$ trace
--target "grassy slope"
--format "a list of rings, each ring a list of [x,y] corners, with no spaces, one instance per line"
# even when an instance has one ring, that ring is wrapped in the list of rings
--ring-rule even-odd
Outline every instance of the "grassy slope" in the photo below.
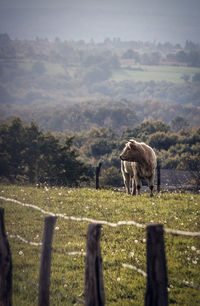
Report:
[[[48,211],[69,215],[86,217],[114,222],[122,220],[134,220],[140,223],[159,222],[165,224],[165,227],[169,228],[193,231],[200,231],[199,220],[200,196],[191,194],[163,194],[157,195],[152,199],[146,193],[139,197],[133,197],[120,193],[109,191],[89,189],[77,189],[59,188],[49,189],[14,186],[0,186],[0,195],[18,200],[24,203],[34,204]],[[143,305],[146,282],[145,277],[134,271],[121,267],[120,264],[124,263],[131,264],[145,271],[146,267],[145,240],[145,230],[130,226],[124,226],[113,228],[103,225],[101,244],[103,261],[105,290],[107,305]],[[169,294],[170,304],[179,305],[198,305],[200,298],[200,291],[186,286],[181,283],[184,279],[200,286],[199,274],[200,258],[200,249],[199,238],[194,238],[165,234],[165,242],[170,290]],[[84,255],[70,256],[54,250],[52,258],[51,277],[51,301],[51,305],[73,305],[77,297],[83,300],[84,280]],[[37,283],[38,278],[40,255],[40,247],[31,246],[17,239],[9,238],[12,253],[13,263],[13,305],[37,305],[37,286],[32,286],[32,282]],[[5,208],[5,219],[6,229],[9,235],[19,235],[29,241],[40,242],[42,238],[43,223],[44,215],[36,210],[0,200],[0,206]],[[83,222],[67,221],[58,217],[56,224],[53,243],[53,248],[60,251],[85,251],[87,223]],[[67,296],[69,300],[63,300],[61,295]]]
[[[141,81],[142,82],[147,82],[152,80],[156,82],[164,81],[166,82],[179,83],[183,83],[185,82],[182,77],[186,75],[190,76],[190,81],[191,81],[194,74],[200,72],[200,68],[184,67],[162,66],[150,66],[142,65],[144,66],[139,66],[142,70],[143,71],[131,70],[125,69],[125,68],[117,70],[112,73],[111,79],[117,81],[122,81],[127,80],[135,82]],[[137,70],[138,66],[135,66],[131,68],[136,68]]]
[[[168,82],[177,83],[183,83],[185,82],[182,77],[186,75],[190,76],[190,82],[194,74],[200,72],[200,68],[190,67],[181,67],[158,65],[154,66],[144,65],[136,66],[138,65],[133,65],[130,67],[134,70],[130,70],[122,66],[122,68],[117,70],[113,70],[110,80],[114,80],[118,82],[126,80],[137,82],[139,81],[143,82],[147,82],[152,80],[156,82],[164,81]],[[57,75],[64,76],[66,74],[62,64],[45,61],[41,61],[44,65],[46,69],[46,75],[54,77]],[[33,64],[38,60],[14,60],[10,62],[13,62],[14,66],[16,65],[20,68],[28,72],[31,72]],[[78,65],[73,67],[67,67],[67,71],[68,71],[73,79],[76,70],[80,68]],[[140,71],[136,69],[143,69]],[[7,68],[10,69],[16,69],[14,68]]]

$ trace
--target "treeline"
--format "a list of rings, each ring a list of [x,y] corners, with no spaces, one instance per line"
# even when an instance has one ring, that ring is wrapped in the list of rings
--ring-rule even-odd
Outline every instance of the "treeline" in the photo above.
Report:
[[[92,174],[90,167],[85,165],[77,159],[78,156],[76,151],[72,149],[73,137],[66,137],[62,142],[50,132],[45,133],[38,128],[37,124],[33,122],[29,126],[24,126],[22,122],[18,117],[10,123],[0,125],[0,176],[2,181],[16,183],[27,183],[36,184],[45,183],[53,185],[60,185],[77,186],[82,182],[88,181]]]
[[[101,185],[106,186],[121,186],[123,183],[120,171],[120,162],[119,155],[126,141],[133,138],[139,141],[143,141],[153,147],[161,164],[162,168],[188,170],[197,173],[196,180],[199,180],[200,166],[200,128],[190,129],[183,117],[176,117],[169,126],[161,121],[149,120],[123,131],[117,131],[110,128],[92,128],[88,131],[80,132],[67,137],[65,133],[58,135],[40,130],[35,122],[25,126],[20,119],[16,117],[11,123],[1,123],[0,128],[0,173],[1,183],[6,181],[36,184],[45,182],[52,185],[58,185],[77,186],[81,184],[92,184],[92,180],[95,172],[95,168],[100,160],[103,164],[101,175]]]
[[[78,63],[84,65],[97,63],[99,59],[102,62],[102,58],[106,56],[108,57],[114,55],[113,60],[117,66],[119,58],[132,59],[137,63],[151,65],[155,65],[160,63],[160,61],[165,61],[172,60],[181,63],[185,63],[189,66],[198,67],[200,66],[200,45],[187,40],[183,47],[179,44],[173,44],[169,42],[162,43],[135,41],[122,41],[119,39],[105,39],[104,42],[96,43],[92,39],[88,44],[84,40],[74,41],[61,41],[58,37],[53,42],[46,39],[42,39],[38,38],[34,41],[29,41],[11,40],[8,34],[4,33],[0,34],[0,35],[0,58],[22,58],[24,57],[44,60],[59,61],[65,60],[65,63],[71,64]]]
[[[142,122],[147,119],[151,118],[155,120],[160,120],[168,124],[177,117],[182,117],[187,125],[198,126],[199,122],[200,112],[199,108],[191,105],[171,105],[156,101],[147,101],[143,102],[137,101],[133,102],[122,99],[117,101],[112,99],[106,100],[101,100],[100,100],[69,104],[70,105],[32,105],[34,106],[13,105],[12,109],[9,107],[1,105],[1,114],[2,118],[13,118],[13,116],[19,116],[27,125],[33,118],[38,123],[39,127],[56,132],[61,132],[65,131],[70,134],[74,132],[89,130],[93,127],[104,127],[108,128],[110,127],[118,132],[124,131],[124,130]]]

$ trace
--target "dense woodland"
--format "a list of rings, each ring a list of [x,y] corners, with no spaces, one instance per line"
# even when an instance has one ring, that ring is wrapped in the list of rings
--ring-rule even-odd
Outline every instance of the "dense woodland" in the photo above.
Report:
[[[122,186],[122,178],[120,172],[120,162],[119,155],[127,139],[134,138],[140,141],[144,141],[153,147],[157,154],[163,168],[174,169],[180,169],[192,171],[200,171],[200,128],[189,129],[181,117],[175,119],[170,126],[165,124],[161,121],[145,121],[141,124],[126,130],[120,134],[110,128],[93,128],[86,132],[82,132],[69,136],[62,134],[58,135],[40,130],[36,122],[33,122],[29,125],[24,125],[20,119],[16,117],[11,123],[1,123],[0,128],[0,174],[1,182],[12,182],[38,184],[43,183],[47,183],[53,185],[63,185],[74,186],[86,184],[94,184],[93,180],[95,169],[100,160],[103,164],[103,170],[101,176],[101,181],[104,186]]]

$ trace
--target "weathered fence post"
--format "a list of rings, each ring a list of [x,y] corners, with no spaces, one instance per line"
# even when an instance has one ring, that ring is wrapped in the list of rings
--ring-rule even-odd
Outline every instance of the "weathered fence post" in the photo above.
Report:
[[[85,281],[85,305],[90,306],[101,306],[105,305],[104,283],[103,282],[102,262],[100,244],[101,228],[101,224],[91,224],[88,226],[87,239],[87,253],[86,258]]]
[[[160,192],[161,178],[160,164],[160,160],[158,158],[157,163],[157,192]]]
[[[3,306],[8,306],[12,305],[12,262],[10,248],[8,240],[6,236],[5,226],[4,221],[4,209],[0,207],[0,305]]]
[[[168,306],[168,294],[167,287],[168,283],[167,274],[166,261],[164,244],[163,225],[161,224],[153,224],[147,226],[147,284],[145,300],[145,306]]]
[[[99,177],[102,163],[100,162],[96,168],[96,189],[99,189]]]
[[[54,226],[56,221],[56,217],[52,216],[47,216],[49,217],[45,217],[43,234],[43,238],[41,256],[40,265],[39,286],[39,290],[38,305],[41,306],[48,306],[49,304],[49,297],[50,277],[51,253],[53,236]]]
[[[100,171],[102,164],[100,161],[99,164],[96,168],[96,189],[99,189],[99,179]]]

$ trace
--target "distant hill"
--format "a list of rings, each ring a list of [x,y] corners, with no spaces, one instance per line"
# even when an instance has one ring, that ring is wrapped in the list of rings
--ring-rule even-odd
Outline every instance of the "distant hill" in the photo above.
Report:
[[[132,126],[146,119],[152,118],[168,123],[176,117],[181,116],[193,126],[197,126],[199,122],[200,88],[200,46],[188,40],[183,48],[178,44],[132,41],[126,42],[116,39],[108,39],[101,43],[78,41],[62,41],[58,38],[52,42],[47,39],[39,39],[24,41],[10,39],[9,34],[0,34],[0,89],[1,93],[0,100],[1,108],[0,119],[7,120],[14,116],[19,116],[27,122],[36,119],[41,127],[58,131],[68,130],[77,131],[88,129],[93,126],[110,126],[116,129]]]

